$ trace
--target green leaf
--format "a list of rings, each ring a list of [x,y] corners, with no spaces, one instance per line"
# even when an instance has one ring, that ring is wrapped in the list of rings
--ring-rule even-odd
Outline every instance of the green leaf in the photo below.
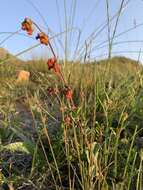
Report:
[[[20,142],[13,142],[15,143],[11,143],[7,145],[3,146],[4,151],[5,150],[10,150],[8,151],[14,152],[18,151],[23,152],[27,154],[33,154],[35,146],[31,143],[29,144],[30,143]]]

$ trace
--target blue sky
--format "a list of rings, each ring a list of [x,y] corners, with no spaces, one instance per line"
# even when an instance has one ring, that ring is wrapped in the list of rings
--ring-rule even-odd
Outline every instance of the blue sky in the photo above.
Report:
[[[20,29],[21,23],[25,17],[29,17],[35,21],[44,31],[48,33],[50,37],[67,30],[68,31],[63,33],[51,41],[58,56],[60,57],[64,55],[65,53],[64,49],[68,50],[67,51],[67,56],[71,59],[79,58],[80,57],[84,57],[86,51],[87,53],[87,57],[94,59],[106,57],[106,54],[108,54],[108,43],[98,46],[100,44],[108,39],[107,26],[103,31],[99,33],[99,26],[103,26],[107,19],[106,12],[106,0],[29,0],[1,0],[0,13],[1,23],[0,30],[0,46],[5,48],[11,52],[12,54],[16,54],[32,46],[33,45],[38,44],[36,40],[23,35],[15,35],[10,38],[3,43],[1,43],[9,34],[4,32],[14,32]],[[121,35],[114,40],[115,45],[113,47],[113,55],[123,55],[131,57],[137,59],[139,54],[138,51],[143,50],[143,25],[139,24],[143,24],[143,0],[130,0],[129,4],[125,8],[121,15],[119,24],[117,28],[117,35],[129,29],[139,25],[141,27],[137,27],[133,30],[123,35]],[[30,59],[34,57],[46,56],[47,57],[51,55],[48,49],[42,46],[41,46],[21,55],[21,59]],[[121,0],[109,0],[109,10],[111,18],[118,10]],[[115,19],[111,24],[111,29],[112,33],[115,25]],[[65,40],[67,36],[67,47],[65,48]],[[20,34],[25,34],[25,32],[21,30]],[[143,55],[141,52],[141,59],[143,59]],[[134,51],[137,51],[137,53],[130,53]],[[130,42],[128,41],[138,41],[136,42]],[[123,53],[124,50],[128,53]],[[129,0],[125,0],[125,4],[126,2]],[[93,35],[91,39],[91,34]],[[98,34],[97,36],[94,34]],[[85,50],[87,46],[87,50]]]

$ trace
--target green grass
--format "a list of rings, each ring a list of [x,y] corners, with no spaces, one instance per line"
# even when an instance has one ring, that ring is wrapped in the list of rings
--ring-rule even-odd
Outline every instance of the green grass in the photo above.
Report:
[[[61,93],[51,96],[47,93],[49,87],[61,88],[62,86],[58,78],[47,69],[45,61],[36,61],[19,65],[4,64],[0,66],[1,89],[0,94],[0,180],[1,186],[13,186],[15,190],[19,188],[28,189],[65,189],[102,190],[106,189],[129,190],[141,190],[143,186],[142,181],[143,139],[142,141],[143,130],[142,126],[143,108],[143,95],[142,91],[143,79],[142,65],[132,60],[121,57],[116,57],[110,60],[110,67],[108,67],[109,63],[106,59],[95,64],[95,63],[82,64],[78,63],[66,64],[63,70],[64,76],[74,91],[74,101],[77,109],[73,110]],[[30,81],[27,83],[17,83],[16,78],[16,71],[23,68],[31,72]],[[67,116],[70,117],[70,123],[66,124],[63,119]]]

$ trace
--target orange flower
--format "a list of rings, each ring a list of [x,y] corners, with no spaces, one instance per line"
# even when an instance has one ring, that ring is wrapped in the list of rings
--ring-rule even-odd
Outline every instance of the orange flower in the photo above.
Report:
[[[49,39],[47,35],[43,32],[42,32],[38,34],[36,38],[38,40],[39,39],[42,45],[43,44],[48,45],[49,41]]]
[[[54,68],[57,61],[57,59],[55,57],[53,58],[48,59],[47,63],[48,67],[49,71],[50,70]]]
[[[61,65],[57,64],[57,60],[54,56],[53,58],[48,59],[47,63],[48,67],[49,70],[53,69],[54,72],[61,77],[61,71],[60,66]]]
[[[73,93],[71,88],[67,86],[65,88],[64,94],[67,100],[72,100],[73,96],[72,98]]]
[[[32,27],[33,24],[31,19],[27,18],[25,18],[25,19],[22,23],[21,25],[23,26],[21,27],[23,31],[24,30],[27,31],[28,35],[32,35],[33,31],[33,25]]]
[[[64,119],[64,123],[66,126],[70,126],[72,122],[72,120],[70,116],[66,116]]]
[[[54,72],[58,75],[60,76],[61,74],[61,69],[59,64],[55,64],[53,68]]]

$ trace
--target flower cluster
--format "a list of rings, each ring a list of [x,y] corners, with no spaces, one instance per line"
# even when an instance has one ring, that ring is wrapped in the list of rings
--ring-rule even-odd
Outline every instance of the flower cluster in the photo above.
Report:
[[[38,39],[42,45],[46,45],[47,47],[49,44],[49,47],[53,55],[53,57],[49,58],[47,62],[48,69],[54,72],[60,79],[63,82],[64,86],[63,94],[67,100],[73,104],[73,94],[72,90],[66,83],[62,73],[61,70],[60,64],[58,64],[57,58],[53,48],[49,40],[49,36],[41,30],[37,24],[30,19],[29,18],[25,18],[23,22],[20,24],[22,25],[21,29],[27,32],[28,35],[32,35],[33,33],[33,26],[35,26],[39,31],[39,32],[36,37],[37,41]],[[48,91],[48,92],[50,95],[55,94],[55,89],[54,91],[51,87]]]

